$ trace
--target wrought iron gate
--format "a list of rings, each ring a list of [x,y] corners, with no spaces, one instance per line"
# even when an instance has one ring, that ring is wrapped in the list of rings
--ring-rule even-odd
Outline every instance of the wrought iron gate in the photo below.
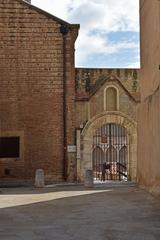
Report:
[[[117,124],[111,123],[109,124],[103,125],[101,128],[97,129],[96,134],[93,138],[93,149],[92,155],[93,163],[94,179],[103,181],[108,180],[127,180],[128,176],[127,177],[128,163],[128,146],[129,148],[127,132],[125,128]]]

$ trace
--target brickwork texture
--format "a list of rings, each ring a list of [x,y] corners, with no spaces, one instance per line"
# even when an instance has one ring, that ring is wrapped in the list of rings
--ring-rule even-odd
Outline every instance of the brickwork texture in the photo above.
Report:
[[[63,150],[64,152],[63,137],[63,79],[64,73],[63,62],[64,58],[63,37],[59,30],[61,25],[66,23],[20,0],[0,0],[0,34],[1,38],[0,55],[0,130],[1,136],[16,136],[21,135],[20,140],[21,150],[20,158],[6,158],[0,160],[0,177],[5,179],[9,177],[25,179],[29,179],[34,177],[35,171],[38,167],[44,169],[46,179],[60,181],[63,177]],[[75,141],[74,136],[74,126],[75,122],[74,117],[74,44],[77,34],[78,26],[68,24],[70,30],[66,38],[66,44],[65,48],[66,54],[66,73],[67,91],[71,94],[66,96],[68,112],[67,119],[68,119],[67,128],[67,140],[71,145]],[[10,176],[5,176],[5,169],[10,169]]]

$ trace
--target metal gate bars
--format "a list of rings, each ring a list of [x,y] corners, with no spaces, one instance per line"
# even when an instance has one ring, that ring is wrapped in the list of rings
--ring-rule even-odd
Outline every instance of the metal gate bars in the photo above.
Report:
[[[93,149],[92,156],[93,164],[94,180],[99,180],[103,181],[108,180],[127,180],[128,160],[128,148],[129,146],[128,141],[128,137],[126,129],[118,124],[111,123],[109,124],[103,125],[101,128],[97,129],[96,134],[93,138]]]

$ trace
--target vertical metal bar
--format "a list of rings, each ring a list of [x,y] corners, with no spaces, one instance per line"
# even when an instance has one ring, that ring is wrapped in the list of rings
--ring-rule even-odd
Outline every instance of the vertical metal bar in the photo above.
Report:
[[[103,145],[102,141],[103,131],[103,125],[101,128],[101,159],[99,167],[99,173],[100,173],[101,173],[103,160]],[[99,175],[100,178],[100,174]]]
[[[127,136],[126,132],[127,134],[126,129],[124,129],[124,134],[125,148],[124,155],[125,163],[125,167],[126,167],[125,171],[126,175],[128,175],[127,172]]]
[[[96,133],[96,172],[95,177],[97,181],[97,162],[98,152],[98,148],[97,143],[98,139],[97,134],[97,130]]]
[[[126,145],[125,153],[125,157],[126,169],[125,172],[126,170],[127,179],[125,180],[128,180],[128,140],[127,131],[125,128],[125,147]]]
[[[118,180],[118,178],[117,175],[118,177],[117,172],[117,163],[118,159],[117,150],[117,134],[116,130],[117,128],[117,124],[115,124],[114,127],[114,141],[115,149],[116,157],[115,161],[116,159],[115,166],[115,170],[116,180]]]
[[[103,165],[104,159],[102,158],[104,158],[103,154],[105,153],[102,152],[102,156],[100,164],[100,171],[102,172]],[[104,124],[101,128],[101,139],[103,138],[104,134],[104,129],[105,125]],[[103,143],[101,140],[101,146],[101,147],[103,151]]]
[[[114,141],[115,149],[116,157],[115,162],[116,160],[115,165],[115,169],[116,181],[117,179],[117,165],[118,157],[117,152],[116,139],[116,130],[117,126],[115,123],[114,128]]]
[[[95,136],[93,136],[93,141],[92,154],[92,158],[93,166],[94,176],[95,174]]]
[[[123,133],[123,128],[121,126],[121,147],[120,145],[121,149],[120,147],[122,153],[123,150],[122,147],[123,149],[123,138],[122,131]],[[123,164],[123,156],[121,154],[121,164]],[[123,169],[122,168],[122,170],[123,170]]]
[[[123,149],[123,127],[121,125],[121,147],[122,151],[123,151],[122,147]],[[120,171],[124,172],[123,171],[123,168],[120,164]],[[123,156],[122,159],[122,165],[124,161],[123,160]],[[122,174],[121,179],[122,181],[123,176]]]
[[[113,139],[113,130],[114,126],[112,123],[111,127],[111,131],[112,141],[112,165],[113,163],[112,170],[113,168],[112,172],[112,176],[113,180],[115,180],[114,171],[114,152]]]
[[[99,178],[99,169],[100,155],[101,153],[100,152],[99,139],[99,132],[98,130],[98,135],[97,142],[98,140],[98,145],[97,150],[98,148],[97,155],[98,155],[97,160],[97,181]]]
[[[112,150],[111,147],[111,124],[109,124],[109,161],[111,165],[111,157],[112,159],[111,153],[112,155],[111,150]],[[110,177],[112,181],[112,174],[110,171]]]
[[[124,151],[123,155],[124,161],[124,165],[126,168],[126,143],[125,139],[126,141],[125,136],[125,128],[123,129],[123,133],[124,137],[123,135],[124,141],[123,139],[124,143]],[[124,171],[125,173],[125,168]]]
[[[95,178],[96,166],[96,136],[94,136],[93,139],[94,144],[93,145],[93,158],[94,172],[94,176]]]
[[[130,140],[128,135],[126,132],[127,140],[127,179],[129,179],[130,178],[129,174],[130,176],[130,167],[129,163],[130,159],[129,160],[130,155],[129,157],[130,147]]]
[[[108,165],[108,146],[109,142],[108,133],[108,123],[106,126],[106,136],[107,140],[106,149],[105,153],[106,151],[106,161]],[[106,171],[107,179],[108,181],[109,179],[109,175],[108,177],[109,173],[108,175],[108,170]]]
[[[108,123],[106,126],[106,135],[107,139],[106,152],[105,150],[106,154],[106,161],[108,165],[108,145],[109,141],[108,134]],[[106,176],[107,174],[107,181],[108,179],[108,169],[107,172]]]
[[[94,169],[94,176],[96,180],[96,134],[94,137],[94,166],[95,164]]]
[[[119,125],[118,134],[118,144],[119,152],[120,154],[121,144],[121,132],[120,131],[121,129]],[[119,166],[119,181],[121,180],[120,169],[121,171],[120,167],[120,163]]]
[[[113,153],[113,171],[114,175],[112,176],[114,176],[114,180],[116,180],[115,171],[115,160],[116,162],[115,156],[116,158],[115,151],[114,139],[115,131],[115,124],[112,124],[112,130],[113,128],[112,133],[112,139]]]
[[[122,127],[122,147],[121,145],[122,149],[122,171],[124,174],[124,166],[123,168],[124,164],[124,158],[123,154],[124,148],[123,150],[124,144],[124,127]],[[122,178],[123,180],[123,176],[122,174]]]
[[[117,164],[118,160],[117,147],[117,140],[118,130],[118,126],[119,125],[115,124],[115,143],[116,147],[115,145],[116,149],[116,164],[115,162],[116,170],[116,180],[120,179],[118,178],[119,174],[117,171],[118,169],[118,165]]]
[[[111,124],[111,157],[112,169],[112,173],[111,171],[112,178],[111,176],[112,180],[114,180],[113,167],[113,135],[112,137],[113,133],[113,124]]]
[[[93,176],[94,174],[94,137],[93,135],[92,144],[92,160],[93,172]]]

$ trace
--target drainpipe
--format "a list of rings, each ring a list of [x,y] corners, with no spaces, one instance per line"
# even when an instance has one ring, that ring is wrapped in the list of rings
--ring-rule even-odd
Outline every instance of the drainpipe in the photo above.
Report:
[[[60,31],[62,35],[63,39],[63,178],[65,182],[67,179],[67,91],[66,74],[66,37],[69,31],[69,29],[67,25],[61,25],[60,27]]]

